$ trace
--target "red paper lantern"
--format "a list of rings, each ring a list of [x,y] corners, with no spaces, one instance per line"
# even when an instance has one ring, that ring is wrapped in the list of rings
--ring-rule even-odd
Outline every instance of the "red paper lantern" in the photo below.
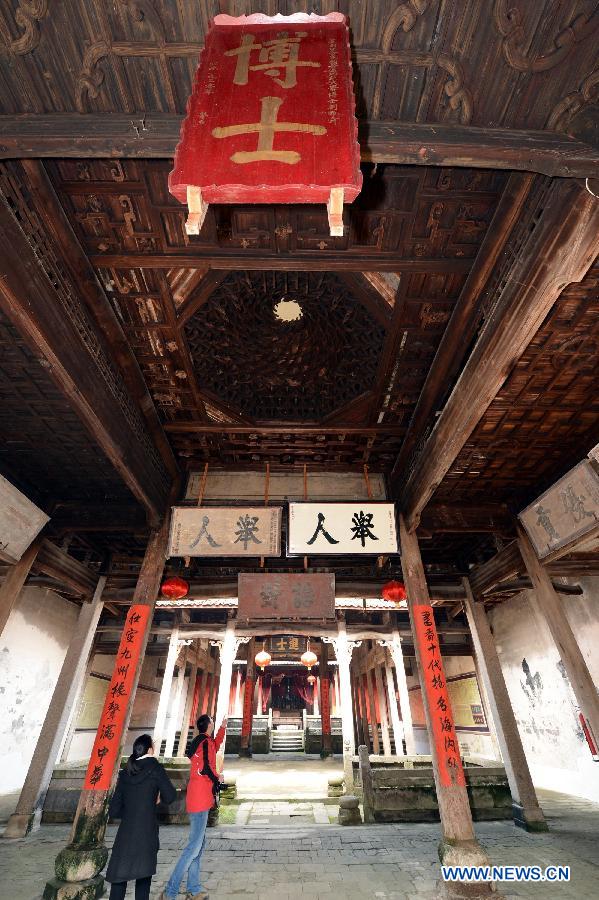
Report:
[[[315,654],[310,650],[310,644],[308,639],[307,646],[307,650],[302,654],[301,659],[302,664],[306,666],[310,670],[317,662],[317,658]]]
[[[394,580],[392,580],[384,585],[382,589],[382,597],[386,600],[397,602],[400,602],[406,599],[407,595],[404,583]]]
[[[310,674],[307,678],[307,682],[312,685],[315,684],[316,680],[317,680],[315,675]]]
[[[259,666],[262,671],[271,663],[271,657],[269,653],[263,648],[260,652],[256,654],[255,659],[255,663]]]
[[[177,576],[172,576],[165,579],[161,586],[161,594],[165,597],[171,600],[178,600],[183,598],[189,593],[189,583],[183,579]]]

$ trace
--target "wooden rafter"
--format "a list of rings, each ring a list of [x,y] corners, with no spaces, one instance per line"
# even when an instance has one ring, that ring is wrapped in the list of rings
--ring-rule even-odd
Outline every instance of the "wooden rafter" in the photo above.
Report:
[[[363,121],[359,127],[362,160],[369,162],[415,165],[461,166],[472,168],[523,170],[564,177],[590,177],[596,174],[599,158],[599,151],[566,135],[547,131],[531,131],[502,128],[482,128],[456,124],[447,125],[426,123]],[[61,113],[42,115],[19,114],[0,116],[0,158],[84,157],[93,158],[171,158],[178,142],[182,116],[174,114],[155,114],[144,116],[143,125],[128,114],[91,114]]]

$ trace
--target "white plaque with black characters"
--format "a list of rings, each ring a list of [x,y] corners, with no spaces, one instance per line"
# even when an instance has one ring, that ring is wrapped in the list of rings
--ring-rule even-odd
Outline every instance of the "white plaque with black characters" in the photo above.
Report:
[[[394,503],[377,503],[357,501],[349,503],[289,503],[289,534],[288,555],[380,555],[398,553],[398,542]]]

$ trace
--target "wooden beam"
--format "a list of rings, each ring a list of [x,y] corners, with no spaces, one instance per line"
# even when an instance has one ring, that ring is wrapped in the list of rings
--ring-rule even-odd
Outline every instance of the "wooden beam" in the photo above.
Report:
[[[528,197],[533,178],[530,174],[522,175],[518,174],[510,177],[499,201],[494,215],[443,335],[419,397],[405,438],[391,474],[392,493],[400,492],[409,477],[411,460],[433,418],[435,411],[441,409],[445,401],[474,338],[481,313],[481,298],[483,289],[493,270]]]
[[[32,566],[33,570],[49,576],[59,583],[71,588],[87,599],[91,599],[98,581],[98,573],[89,569],[83,564],[47,539],[43,539],[37,556]]]
[[[45,360],[49,374],[127,486],[145,509],[150,520],[157,521],[166,506],[169,476],[156,451],[152,456],[153,445],[142,418],[95,330],[77,294],[77,289],[70,278],[60,250],[42,228],[39,235],[28,217],[37,215],[28,205],[21,208],[17,217],[6,197],[0,194],[0,307],[19,331],[36,354]]]
[[[361,302],[379,324],[388,329],[390,325],[393,307],[388,304],[382,296],[364,276],[361,272],[345,272],[341,271],[339,275],[340,280],[345,283],[355,298]]]
[[[177,310],[177,324],[182,327],[201,307],[209,298],[216,289],[226,278],[229,273],[227,270],[209,270],[199,283],[190,293],[186,300]]]
[[[255,434],[259,436],[278,435],[311,435],[320,434],[370,436],[390,436],[403,434],[403,427],[394,425],[384,426],[326,425],[328,424],[300,425],[263,426],[222,424],[214,425],[207,425],[197,421],[185,420],[166,423],[165,428],[168,433],[179,434]]]
[[[233,253],[208,251],[204,253],[199,246],[197,252],[152,254],[138,253],[96,254],[89,257],[95,267],[116,269],[143,268],[160,269],[206,267],[219,270],[278,271],[331,271],[335,272],[376,270],[377,271],[438,273],[467,274],[472,266],[472,260],[457,258],[402,258],[391,252],[369,253],[342,252],[334,254],[317,251],[303,251],[297,254],[289,253],[279,256],[273,253],[248,252],[242,255]]]
[[[524,565],[517,541],[514,540],[486,562],[475,567],[471,570],[469,578],[470,586],[475,597],[479,597],[500,583],[521,574],[524,570]]]
[[[363,121],[358,124],[362,160],[367,162],[418,165],[451,166],[532,171],[554,176],[583,177],[596,175],[599,153],[591,146],[562,134],[538,130],[517,130],[422,123]],[[179,139],[183,116],[175,114],[146,114],[142,117],[119,113],[96,114],[57,113],[40,115],[30,114],[5,115],[0,117],[0,158],[62,157],[81,158],[172,158]]]
[[[417,527],[421,513],[502,386],[512,368],[535,336],[566,284],[581,281],[599,252],[599,202],[575,182],[557,180],[550,185],[545,196],[541,194],[535,206],[538,216],[522,239],[520,250],[508,263],[503,277],[499,278],[481,333],[435,426],[401,495],[401,505],[409,530]]]
[[[421,519],[419,528],[431,535],[442,533],[513,533],[515,528],[515,521],[506,504],[497,503],[473,504],[453,504],[431,503],[424,509]]]
[[[3,632],[6,624],[29,574],[44,538],[39,537],[34,540],[15,564],[9,567],[0,588],[0,636]]]

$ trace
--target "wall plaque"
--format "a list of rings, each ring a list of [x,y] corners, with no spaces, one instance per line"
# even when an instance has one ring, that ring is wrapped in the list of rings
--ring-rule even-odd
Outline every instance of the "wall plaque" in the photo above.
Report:
[[[276,635],[268,638],[265,645],[273,660],[278,659],[288,659],[292,656],[301,656],[307,649],[307,637],[299,635]]]
[[[329,574],[239,574],[238,579],[238,619],[335,619],[335,575]]]
[[[378,555],[398,552],[398,544],[394,503],[376,503],[359,501],[350,503],[289,503],[289,536],[288,555]]]
[[[50,518],[8,481],[0,475],[0,559],[11,564],[20,560],[22,555]]]
[[[173,507],[169,540],[168,556],[211,557],[274,557],[280,555],[281,507],[263,507]]]
[[[541,560],[587,536],[591,537],[595,534],[599,534],[599,477],[588,460],[584,460],[576,466],[520,513],[519,518]]]

